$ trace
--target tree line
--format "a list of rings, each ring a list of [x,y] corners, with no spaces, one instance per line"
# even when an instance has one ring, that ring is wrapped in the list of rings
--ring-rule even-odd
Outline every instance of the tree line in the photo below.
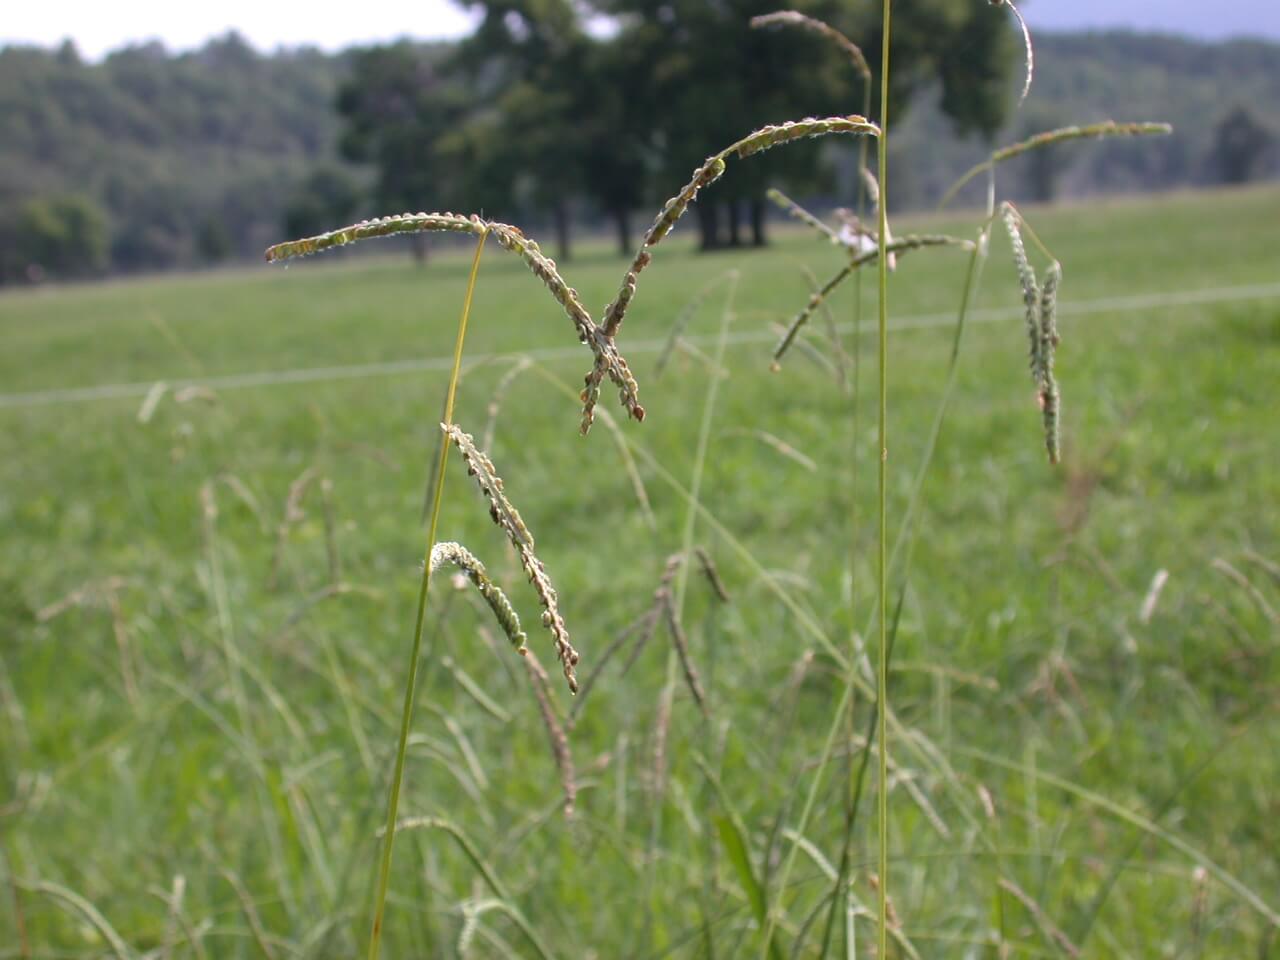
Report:
[[[620,247],[630,251],[639,222],[683,182],[703,157],[761,124],[811,114],[856,112],[868,93],[839,51],[819,37],[792,30],[751,30],[749,19],[777,8],[776,0],[499,0],[464,0],[481,14],[475,33],[456,44],[395,43],[328,54],[306,49],[259,53],[233,33],[177,55],[156,44],[128,47],[88,64],[69,42],[54,51],[13,46],[0,51],[0,283],[197,266],[250,257],[281,236],[311,233],[365,216],[422,209],[480,210],[550,237],[560,257],[571,254],[574,224],[605,223]],[[948,178],[1001,141],[1050,126],[1108,118],[1172,120],[1179,133],[1161,144],[1108,144],[1096,152],[1053,149],[1008,172],[1014,195],[1038,200],[1079,193],[1252,179],[1280,169],[1273,131],[1280,129],[1280,79],[1273,67],[1280,46],[1257,42],[1213,44],[1130,34],[1038,36],[1036,87],[1022,111],[1012,112],[1020,82],[1020,46],[1004,10],[966,0],[921,0],[903,6],[895,20],[895,184],[894,209],[934,202]],[[742,166],[697,208],[696,228],[703,247],[762,244],[767,238],[766,186],[852,206],[854,148],[816,146],[766,155]],[[812,0],[799,6],[859,39],[874,72],[880,44],[876,19],[858,5]]]

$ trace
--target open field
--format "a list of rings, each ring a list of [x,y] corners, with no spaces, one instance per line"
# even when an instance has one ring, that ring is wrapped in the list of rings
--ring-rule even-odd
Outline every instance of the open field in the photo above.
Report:
[[[0,295],[0,302],[0,893],[0,957],[349,957],[361,953],[425,536],[419,521],[468,258],[455,251],[421,271],[395,257]],[[1280,255],[1280,189],[1271,188],[1025,211],[1065,268],[1058,374],[1064,397],[1064,465],[1046,465],[1009,245],[998,231],[913,534],[902,523],[942,393],[966,254],[949,249],[907,255],[891,279],[890,534],[902,547],[890,590],[902,599],[892,678],[892,894],[908,956],[1266,957],[1280,955]],[[691,569],[683,621],[710,706],[705,720],[681,680],[668,688],[668,637],[660,629],[627,672],[625,649],[599,675],[570,737],[580,787],[575,815],[565,820],[557,769],[525,673],[470,592],[441,591],[432,607],[402,814],[447,819],[471,841],[471,854],[442,829],[407,831],[397,843],[386,957],[476,956],[537,955],[515,911],[554,957],[752,957],[764,949],[732,824],[779,923],[778,955],[816,956],[870,704],[859,692],[854,730],[819,764],[843,684],[830,651],[854,652],[874,617],[875,375],[872,339],[862,337],[856,437],[819,317],[780,373],[767,372],[773,322],[787,322],[808,293],[799,263],[826,279],[840,255],[802,232],[785,232],[770,251],[693,256],[683,227],[647,271],[618,342],[639,379],[648,419],[578,437],[576,389],[591,360],[558,307],[512,256],[486,250],[468,344],[457,422],[481,439],[497,384],[526,352],[538,359],[507,385],[489,448],[556,584],[586,677],[620,631],[647,610],[668,556],[681,548],[690,479],[729,283],[710,292],[665,374],[654,377],[658,349],[680,307],[717,274],[739,270],[693,541],[709,550],[732,597],[722,605]],[[465,542],[509,590],[554,681],[553,652],[515,561],[458,462],[451,462],[441,537]],[[610,300],[624,262],[592,247],[563,271],[594,310]],[[853,894],[874,904],[874,782],[854,826]],[[858,912],[851,951],[869,957],[875,922]],[[895,226],[973,233],[961,215]],[[290,485],[305,474],[313,480],[285,524]],[[852,285],[832,300],[837,322],[853,318]],[[634,462],[650,507],[641,505],[620,444]],[[863,326],[873,326],[874,281],[867,277]],[[657,735],[670,696],[670,732]]]

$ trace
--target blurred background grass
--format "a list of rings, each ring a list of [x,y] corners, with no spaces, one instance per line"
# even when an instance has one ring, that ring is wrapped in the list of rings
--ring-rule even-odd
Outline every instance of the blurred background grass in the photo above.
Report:
[[[57,883],[88,899],[134,950],[186,956],[351,956],[361,944],[424,538],[419,520],[445,369],[232,388],[178,400],[171,388],[139,422],[148,388],[244,373],[420,360],[448,353],[468,262],[462,254],[441,256],[426,273],[398,260],[340,261],[17,293],[0,299],[0,636],[0,838],[19,886],[0,905],[0,957],[23,957],[20,927],[37,956],[103,956],[109,944],[84,916],[31,886]],[[896,645],[892,703],[906,726],[937,746],[932,759],[904,741],[892,793],[894,904],[921,956],[982,956],[1000,927],[1017,955],[1058,955],[1063,948],[998,881],[1009,877],[1076,941],[1105,891],[1084,952],[1100,956],[1265,956],[1276,929],[1223,875],[1280,910],[1279,723],[1280,553],[1274,388],[1280,373],[1280,301],[1273,244],[1280,192],[1254,189],[1024,211],[1065,267],[1061,353],[1066,462],[1048,468],[1026,365],[1019,292],[1004,239],[997,235],[979,306],[1005,312],[979,316],[966,332],[958,383],[924,499]],[[619,657],[603,672],[571,738],[582,782],[576,818],[561,818],[558,780],[526,679],[467,592],[435,597],[402,812],[446,817],[468,834],[536,929],[562,956],[734,955],[755,948],[744,890],[715,847],[712,795],[694,757],[706,757],[743,819],[756,868],[774,880],[841,685],[798,622],[722,538],[700,522],[695,538],[716,558],[733,600],[722,607],[692,580],[685,622],[712,706],[708,727],[680,688],[665,753],[671,770],[654,832],[653,731],[662,678],[661,633],[624,677]],[[863,362],[857,475],[849,474],[849,402],[828,367],[799,351],[769,374],[770,322],[786,322],[808,292],[797,263],[834,273],[840,256],[803,232],[785,232],[771,256],[729,252],[687,257],[680,236],[658,251],[621,336],[650,418],[624,426],[657,520],[650,529],[607,428],[576,436],[577,406],[543,377],[577,385],[589,359],[559,309],[513,257],[485,252],[457,421],[479,437],[496,383],[523,352],[551,351],[509,385],[490,451],[540,545],[587,672],[617,633],[646,609],[667,555],[679,548],[685,504],[645,458],[687,483],[710,368],[684,349],[656,380],[656,349],[683,303],[719,271],[741,269],[702,502],[838,646],[869,621],[874,578],[874,370]],[[892,280],[891,401],[891,523],[899,524],[941,391],[946,361],[964,254],[948,250],[905,256]],[[407,832],[396,854],[388,956],[450,956],[482,886],[466,855],[438,831]],[[440,535],[468,543],[512,595],[546,664],[552,656],[514,559],[454,463]],[[804,855],[782,896],[787,944],[831,885]],[[623,261],[593,247],[566,272],[589,306],[607,302]],[[843,826],[841,776],[827,777],[806,839],[834,863]],[[509,918],[491,912],[480,919],[478,955],[529,950]],[[1091,301],[1212,289],[1222,293],[1185,305],[1089,307]],[[716,291],[696,314],[687,335],[707,352],[724,303]],[[134,383],[132,396],[55,402],[43,391]],[[280,535],[290,484],[309,469],[317,479]],[[962,215],[895,226],[971,231]],[[863,815],[855,852],[874,850],[874,816]],[[752,431],[772,433],[813,464],[781,455]],[[1140,614],[1158,570],[1169,576],[1148,619]],[[854,311],[849,288],[832,302],[840,323]],[[829,361],[833,354],[815,321],[807,338]],[[202,485],[216,501],[216,520],[202,522]],[[853,891],[875,899],[861,859]],[[329,535],[319,477],[332,483]],[[1222,868],[1199,880],[1196,856]]]

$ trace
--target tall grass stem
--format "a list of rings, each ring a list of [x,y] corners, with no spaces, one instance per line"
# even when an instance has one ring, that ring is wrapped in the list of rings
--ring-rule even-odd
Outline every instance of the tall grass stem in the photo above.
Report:
[[[381,942],[400,792],[402,784],[422,642],[424,620],[431,576],[431,554],[435,545],[447,462],[450,444],[443,444],[439,457],[416,615],[414,636],[404,696],[395,766],[388,798],[387,815],[379,862],[373,915],[368,952],[368,960],[377,960]],[[453,361],[444,409],[444,422],[452,423],[466,330],[473,299],[480,261],[488,232],[479,233],[457,331]]]
[[[887,958],[888,852],[888,727],[886,718],[887,706],[887,458],[887,350],[888,282],[886,249],[888,237],[887,216],[888,111],[890,66],[891,10],[893,0],[883,0],[878,157],[878,238],[879,320],[878,324],[879,416],[878,432],[880,452],[878,475],[878,646],[879,661],[877,673],[878,829],[878,942],[877,957]]]

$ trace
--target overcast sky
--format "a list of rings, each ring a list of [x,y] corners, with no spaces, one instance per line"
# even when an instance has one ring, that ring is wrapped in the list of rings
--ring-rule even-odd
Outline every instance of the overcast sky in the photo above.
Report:
[[[332,50],[359,43],[387,40],[406,34],[418,38],[456,37],[466,32],[471,19],[448,0],[419,0],[399,3],[371,2],[352,4],[299,3],[294,0],[223,0],[209,3],[184,3],[171,0],[118,0],[112,4],[96,0],[5,0],[0,18],[0,44],[21,42],[52,46],[70,36],[85,56],[95,58],[126,43],[158,38],[172,49],[189,49],[234,28],[260,49],[308,44]],[[1280,0],[1026,0],[1024,12],[1033,28],[1060,29],[1123,27],[1164,30],[1214,38],[1250,34],[1280,39]]]

